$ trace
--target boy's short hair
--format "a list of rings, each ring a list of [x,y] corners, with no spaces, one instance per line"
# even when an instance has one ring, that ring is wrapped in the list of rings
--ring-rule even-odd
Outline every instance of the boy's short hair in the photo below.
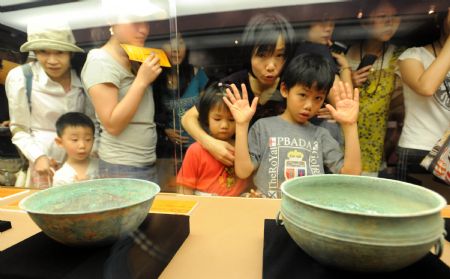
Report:
[[[288,90],[297,85],[301,85],[314,90],[323,91],[327,95],[334,82],[335,74],[332,67],[327,59],[320,55],[313,53],[305,53],[295,57],[287,66],[281,80],[285,85]]]
[[[205,131],[209,131],[209,113],[212,108],[218,105],[223,106],[227,109],[228,108],[223,100],[223,97],[226,96],[226,88],[230,86],[221,82],[217,82],[210,85],[201,96],[198,103],[198,109],[199,115],[198,120],[201,126]]]
[[[285,57],[286,61],[289,61],[295,49],[295,33],[290,23],[280,14],[273,12],[270,13],[264,13],[258,14],[252,17],[245,28],[244,32],[243,32],[241,45],[243,46],[242,53],[243,51],[244,68],[253,75],[252,71],[251,62],[252,57],[255,50],[259,53],[267,53],[265,52],[274,53],[278,39],[281,35],[285,43]]]
[[[86,127],[91,129],[94,135],[95,133],[95,126],[92,120],[86,115],[82,113],[78,112],[69,112],[60,116],[56,122],[56,130],[58,137],[61,137],[63,133],[65,128],[70,127]]]

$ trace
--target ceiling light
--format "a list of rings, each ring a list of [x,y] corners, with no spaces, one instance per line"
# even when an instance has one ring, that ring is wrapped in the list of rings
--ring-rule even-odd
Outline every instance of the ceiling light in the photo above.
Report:
[[[357,17],[359,19],[361,19],[363,17],[363,13],[361,9],[358,11],[356,18]]]

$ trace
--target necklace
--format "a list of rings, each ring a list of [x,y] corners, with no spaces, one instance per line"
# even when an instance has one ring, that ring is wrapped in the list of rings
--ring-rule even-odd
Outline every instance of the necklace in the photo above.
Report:
[[[381,79],[383,66],[384,62],[385,51],[386,45],[384,41],[382,44],[381,63],[379,70],[379,72],[376,84],[375,89],[371,92],[368,91],[368,87],[370,86],[370,83],[366,81],[364,84],[364,86],[366,94],[372,95],[373,94],[377,92]],[[363,50],[362,41],[360,44],[360,61],[362,61],[363,55],[362,56]]]
[[[446,91],[448,97],[450,98],[450,87],[447,82],[446,78],[444,78],[443,83],[445,87]],[[435,58],[437,58],[437,54],[434,44],[434,42],[431,43],[432,47]],[[442,49],[442,46],[440,42],[440,39],[438,39],[438,43],[441,49]]]
[[[225,167],[224,172],[224,176],[222,176],[223,181],[225,185],[228,190],[235,186],[236,180],[234,166],[230,166],[232,167]]]

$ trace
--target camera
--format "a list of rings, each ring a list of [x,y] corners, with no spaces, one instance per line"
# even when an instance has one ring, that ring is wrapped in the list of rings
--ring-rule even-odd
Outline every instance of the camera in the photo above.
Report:
[[[332,45],[330,46],[330,50],[333,52],[340,54],[346,54],[348,50],[348,46],[342,42],[334,41]]]

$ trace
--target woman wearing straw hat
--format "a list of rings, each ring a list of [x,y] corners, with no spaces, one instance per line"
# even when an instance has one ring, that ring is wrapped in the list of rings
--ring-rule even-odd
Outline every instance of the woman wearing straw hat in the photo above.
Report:
[[[20,51],[25,52],[33,51],[36,57],[36,61],[17,67],[9,72],[6,81],[6,91],[8,99],[11,122],[10,128],[13,135],[12,141],[29,161],[32,172],[32,180],[35,187],[50,187],[54,169],[63,161],[65,154],[64,150],[58,147],[54,142],[56,136],[55,123],[59,116],[70,111],[83,111],[85,107],[85,97],[82,84],[76,72],[72,69],[71,62],[74,52],[85,52],[75,45],[75,40],[72,32],[67,25],[57,25],[53,22],[51,27],[40,24],[30,24],[27,31],[29,40],[21,46]]]
[[[154,120],[154,108],[153,91],[151,85],[161,72],[159,58],[152,54],[139,66],[131,62],[121,44],[130,44],[136,46],[143,47],[150,30],[149,23],[143,18],[131,16],[126,18],[120,17],[111,24],[110,32],[111,36],[105,45],[100,48],[91,50],[84,65],[81,76],[95,109],[102,130],[100,140],[98,154],[100,159],[99,172],[100,177],[124,177],[137,178],[157,182],[157,174],[155,165],[156,159],[156,144],[157,140],[156,127]]]

